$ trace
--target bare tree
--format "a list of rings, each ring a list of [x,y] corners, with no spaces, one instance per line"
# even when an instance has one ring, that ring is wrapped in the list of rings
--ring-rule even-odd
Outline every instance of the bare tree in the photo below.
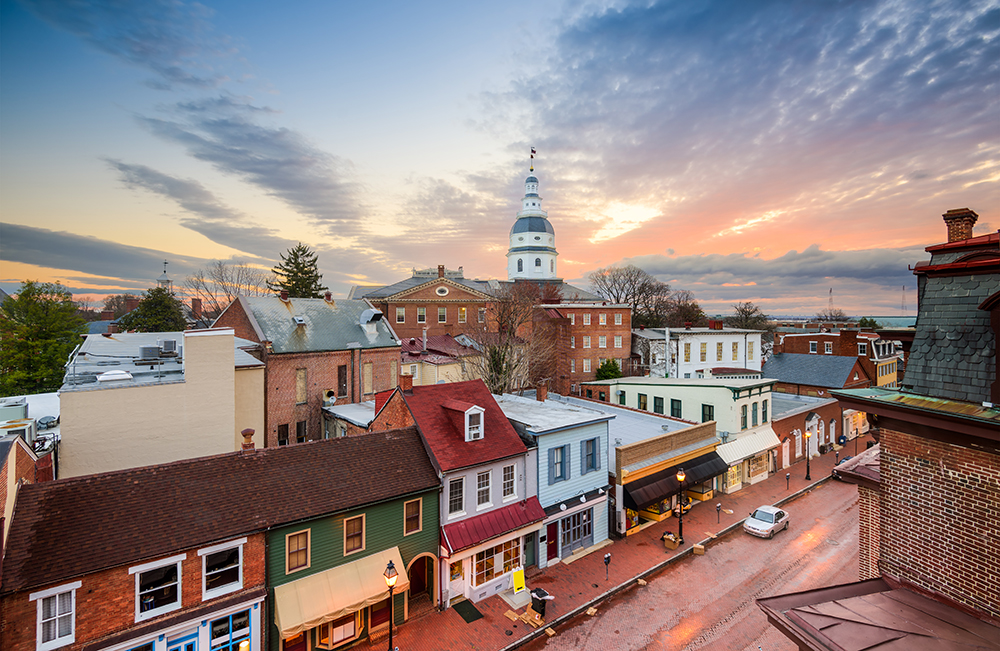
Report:
[[[128,305],[131,300],[138,301],[140,297],[134,294],[127,293],[123,294],[111,295],[105,297],[103,306],[105,311],[112,311],[112,319],[118,319],[129,311]]]
[[[751,301],[737,303],[733,305],[734,314],[729,316],[725,316],[723,320],[727,326],[745,329],[762,330],[770,332],[774,332],[775,326],[770,317]]]
[[[672,293],[665,307],[666,309],[665,325],[669,327],[681,327],[688,323],[697,326],[702,326],[707,321],[707,317],[692,293],[687,290],[679,290]]]
[[[589,275],[592,290],[613,303],[629,305],[632,309],[632,322],[634,326],[663,326],[670,311],[672,292],[669,285],[658,280],[647,272],[633,265],[618,267],[614,266],[598,269]]]
[[[252,266],[245,262],[232,262],[215,260],[204,270],[199,269],[184,281],[185,293],[192,298],[202,299],[204,313],[211,318],[217,317],[238,295],[249,296],[263,296],[272,294],[267,284],[274,279],[266,270]]]
[[[849,317],[842,309],[829,307],[816,314],[816,319],[821,321],[838,322],[842,322],[849,321]]]

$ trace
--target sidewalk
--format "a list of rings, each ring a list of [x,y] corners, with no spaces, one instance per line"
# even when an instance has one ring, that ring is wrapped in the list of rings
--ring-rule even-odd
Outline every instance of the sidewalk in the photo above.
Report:
[[[567,565],[559,563],[527,578],[528,588],[541,587],[557,598],[547,604],[547,625],[558,629],[558,624],[611,594],[634,584],[636,579],[656,572],[665,564],[691,552],[692,547],[730,529],[738,529],[749,512],[761,505],[779,503],[828,479],[835,464],[834,451],[810,460],[812,481],[805,481],[806,462],[802,461],[732,495],[717,495],[711,500],[696,504],[683,518],[685,543],[676,550],[666,551],[659,539],[665,530],[677,533],[677,519],[672,517]],[[536,631],[520,621],[512,622],[503,616],[509,607],[498,595],[475,604],[484,617],[468,624],[452,609],[434,613],[407,623],[394,630],[394,644],[402,651],[439,651],[443,649],[469,649],[493,651],[512,648],[544,634],[543,629]],[[839,456],[843,458],[854,453],[854,441],[849,441]],[[370,645],[363,643],[358,648],[381,649],[387,645],[384,639]],[[608,551],[613,554],[606,581],[603,557]],[[862,451],[871,437],[865,434],[858,440],[858,451]],[[719,502],[724,510],[717,516],[715,506]],[[786,489],[786,473],[791,474]]]

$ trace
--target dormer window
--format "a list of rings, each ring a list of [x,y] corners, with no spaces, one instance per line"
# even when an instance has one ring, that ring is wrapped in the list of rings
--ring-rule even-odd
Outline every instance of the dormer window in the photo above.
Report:
[[[466,441],[480,440],[483,436],[483,428],[482,424],[483,412],[480,408],[475,408],[470,410],[466,414]]]

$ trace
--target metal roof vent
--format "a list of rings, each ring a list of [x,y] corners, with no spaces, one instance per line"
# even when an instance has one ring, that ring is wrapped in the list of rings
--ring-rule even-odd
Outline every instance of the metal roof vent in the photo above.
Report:
[[[293,316],[293,320],[297,327],[298,326],[305,326],[306,324],[304,317],[296,315],[297,316]]]
[[[359,319],[359,324],[363,325],[377,322],[383,318],[383,314],[381,311],[370,308],[362,312]]]

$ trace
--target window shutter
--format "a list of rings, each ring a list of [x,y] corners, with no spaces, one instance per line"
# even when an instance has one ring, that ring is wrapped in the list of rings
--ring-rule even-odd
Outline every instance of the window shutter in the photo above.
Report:
[[[563,474],[562,479],[568,479],[570,476],[571,460],[570,462],[571,449],[571,445],[567,443],[564,447],[563,457],[565,461],[563,469]]]
[[[594,439],[595,461],[595,470],[601,470],[602,466],[601,460],[600,441],[600,437]]]
[[[587,474],[588,470],[586,462],[586,448],[587,440],[583,440],[580,444],[580,460],[581,476]]]
[[[551,485],[555,482],[555,470],[554,466],[555,448],[550,448],[548,451],[548,484]]]

